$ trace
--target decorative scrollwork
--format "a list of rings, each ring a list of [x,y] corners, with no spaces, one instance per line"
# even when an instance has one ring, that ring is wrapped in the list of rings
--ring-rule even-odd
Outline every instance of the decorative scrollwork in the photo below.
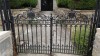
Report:
[[[27,10],[29,11],[23,12],[23,14],[19,14],[14,18],[16,18],[15,21],[21,20],[26,21],[24,20],[29,21],[30,24],[32,21],[39,21],[37,22],[42,21],[40,22],[47,20],[51,21],[50,20],[50,19],[52,16],[54,21],[55,19],[55,23],[57,21],[62,21],[60,20],[64,21],[62,22],[67,21],[67,23],[73,23],[71,22],[77,23],[84,22],[88,22],[90,20],[88,16],[80,13],[81,12],[79,12],[72,10],[65,14],[66,15],[59,14],[61,15],[54,15],[50,16],[49,14],[49,16],[44,14],[38,14],[40,13],[36,14],[32,11],[32,9]]]

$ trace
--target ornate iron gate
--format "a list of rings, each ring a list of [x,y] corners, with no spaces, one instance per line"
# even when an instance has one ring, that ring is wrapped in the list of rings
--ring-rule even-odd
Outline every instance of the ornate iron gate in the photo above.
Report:
[[[40,17],[27,17],[27,16],[23,14],[19,14],[18,16],[14,18],[11,14],[11,13],[10,9],[11,10],[9,6],[8,0],[2,0],[2,1],[0,0],[2,2],[0,6],[0,10],[1,16],[3,27],[4,30],[12,30],[13,38],[12,37],[14,46],[15,47],[14,49],[15,51],[17,46],[17,52],[20,53],[36,53],[38,54],[43,53],[47,54],[51,53],[49,54],[56,53],[63,53],[68,54],[66,53],[72,54],[85,55],[89,55],[90,51],[91,53],[92,48],[91,46],[93,45],[93,41],[96,30],[95,31],[96,27],[96,22],[94,18],[94,16],[93,16],[90,18],[85,15],[83,15],[79,13],[78,14],[73,12],[74,11],[69,12],[67,15],[59,16],[61,15],[57,16],[53,15],[49,16],[45,16],[41,15]],[[16,35],[16,39],[15,37]]]
[[[90,41],[91,37],[94,19],[92,15],[92,17],[88,17],[85,15],[78,13],[74,13],[71,11],[66,15],[60,16],[60,15],[58,16],[54,15],[48,16],[42,15],[38,17],[31,18],[29,17],[25,17],[25,14],[20,14],[16,17],[15,22],[15,29],[18,30],[14,32],[16,32],[17,40],[17,52],[20,53],[33,53],[42,54],[40,53],[48,54],[57,53],[74,54],[87,55],[88,51],[89,53],[90,48],[89,43],[90,45],[91,39]]]

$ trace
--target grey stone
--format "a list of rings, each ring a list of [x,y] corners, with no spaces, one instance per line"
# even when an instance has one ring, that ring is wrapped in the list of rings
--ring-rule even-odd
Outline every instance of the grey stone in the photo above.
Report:
[[[0,32],[0,56],[13,56],[13,49],[12,45],[11,32],[7,31],[2,31],[4,32]]]
[[[95,37],[93,48],[92,56],[100,56],[100,28],[97,28],[97,31]]]

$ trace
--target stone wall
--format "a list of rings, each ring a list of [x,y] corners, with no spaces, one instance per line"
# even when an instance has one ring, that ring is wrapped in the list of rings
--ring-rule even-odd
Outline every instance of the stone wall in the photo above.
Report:
[[[94,44],[93,47],[93,51],[92,56],[100,56],[100,28],[97,28],[97,32],[95,36]]]
[[[2,31],[4,32],[0,32],[0,56],[13,56],[13,50],[12,43],[11,32],[9,31]]]

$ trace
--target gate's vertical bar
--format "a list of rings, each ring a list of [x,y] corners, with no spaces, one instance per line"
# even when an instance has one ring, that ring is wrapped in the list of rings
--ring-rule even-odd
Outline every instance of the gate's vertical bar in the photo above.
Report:
[[[86,41],[85,38],[86,40],[87,29],[86,30],[87,26],[87,22],[84,26],[84,31],[85,29],[83,40],[83,45],[84,47]],[[84,48],[83,54],[85,54],[85,50]]]
[[[23,45],[22,49],[24,53],[25,51],[25,43],[24,32],[24,26],[22,22],[22,31],[23,41],[22,39],[23,43],[22,47]]]
[[[61,42],[62,38],[62,20],[60,20],[60,28],[61,26],[60,33],[60,53],[62,50],[61,51],[62,44],[62,40]]]
[[[69,41],[69,48],[68,53],[72,52],[71,51],[71,34],[72,24],[70,24],[69,28],[70,26],[70,30]]]
[[[28,28],[29,28],[28,24],[26,24],[27,32],[27,37],[28,43],[26,44],[28,44],[27,48],[28,46],[28,51],[29,49],[29,32]]]
[[[58,32],[57,34],[58,30],[57,32],[58,28],[57,27],[58,25],[56,20],[56,44],[55,48],[57,48],[58,47],[57,38],[58,40],[57,36]],[[57,49],[55,49],[55,52],[57,52]]]
[[[51,13],[50,22],[50,56],[52,56],[52,32],[53,22],[52,24],[53,18]]]
[[[16,24],[17,22],[17,26],[18,30],[17,28],[18,32],[19,42],[20,45],[20,35],[19,24],[17,20]],[[21,50],[19,49],[21,49],[19,45],[18,49],[19,51],[17,52],[21,52]]]
[[[66,39],[67,27],[67,23],[65,26],[65,36],[64,47],[64,54],[66,50],[65,49],[66,44],[67,46],[66,41],[67,37]]]
[[[3,7],[4,11],[4,16],[5,20],[6,30],[10,30],[10,26],[8,13],[8,0],[3,0],[2,3],[3,1],[3,5],[4,9]]]
[[[38,31],[37,27],[38,27],[36,23],[36,38],[37,50],[37,54],[38,52],[38,45],[39,47],[38,42],[38,34],[37,29]]]
[[[14,20],[12,16],[11,18],[11,22],[12,20],[11,27],[12,33],[13,39],[12,37],[13,43],[13,56],[17,56],[17,51],[16,44],[15,31]]]
[[[81,42],[80,44],[81,40],[80,42],[81,38],[82,28],[81,22],[80,20],[79,29],[79,38],[78,45],[78,49],[79,51],[77,52],[81,53],[81,50],[80,52],[81,49],[81,45],[80,47]]]
[[[92,21],[92,25],[91,28],[92,26],[90,38],[92,39],[90,39],[91,43],[90,41],[88,45],[89,47],[88,46],[87,56],[92,56],[93,43],[95,34],[96,32],[96,27],[100,27],[100,0],[97,0],[96,3],[95,16],[93,16],[94,18],[93,22],[94,21],[93,23]]]
[[[58,30],[57,25],[57,20],[56,23],[56,48],[58,44],[57,41],[58,37],[57,39],[57,28]]]
[[[31,39],[32,43],[31,42],[32,46],[31,45],[32,50],[31,53],[32,53],[36,50],[33,50],[33,47],[36,47],[32,44],[34,44],[33,41],[33,27],[32,23],[30,24],[31,30],[31,35],[32,41]]]
[[[92,56],[93,43],[95,34],[96,32],[96,18],[92,18],[91,21],[90,29],[91,27],[90,32],[88,45],[87,56]]]
[[[93,22],[91,19],[90,29],[91,27],[90,32],[88,39],[88,43],[87,50],[87,56],[90,55],[88,56],[92,56],[90,53],[91,46],[90,48],[90,46],[92,34],[93,32],[92,33],[93,29],[93,24],[92,26]]]
[[[45,38],[46,50],[46,54],[47,52],[47,30],[46,19],[45,22]]]
[[[3,31],[5,31],[4,19],[3,18],[3,12],[2,14],[3,9],[2,0],[0,0],[0,11],[2,24]]]
[[[43,43],[42,37],[43,39],[42,34],[42,24],[40,24],[40,28],[41,34],[41,53],[43,53],[43,50],[42,47],[43,49],[42,45],[43,47],[42,41]],[[43,20],[42,19],[42,21],[43,21]]]

